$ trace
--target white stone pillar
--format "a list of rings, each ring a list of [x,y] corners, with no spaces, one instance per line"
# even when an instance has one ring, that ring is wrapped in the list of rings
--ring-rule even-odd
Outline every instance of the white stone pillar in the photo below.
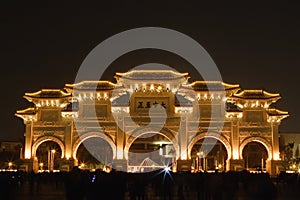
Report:
[[[25,135],[25,147],[24,154],[25,154],[24,158],[27,159],[31,159],[32,157],[32,138],[33,134],[32,127],[33,129],[32,124],[34,122],[30,121],[31,122],[25,121],[26,122],[25,124],[26,128]]]

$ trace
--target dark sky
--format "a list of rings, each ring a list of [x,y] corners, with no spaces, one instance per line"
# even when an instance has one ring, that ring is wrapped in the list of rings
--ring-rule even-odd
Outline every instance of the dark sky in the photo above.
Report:
[[[120,0],[113,3],[99,5],[85,4],[73,5],[69,4],[49,5],[34,4],[30,5],[3,5],[0,10],[1,34],[1,86],[2,90],[0,120],[0,140],[14,140],[23,138],[24,126],[21,119],[14,116],[16,110],[27,108],[32,105],[22,98],[25,92],[34,92],[44,88],[63,88],[65,83],[73,83],[78,69],[86,55],[101,42],[109,37],[122,31],[134,28],[149,26],[165,27],[179,31],[191,37],[200,43],[210,55],[217,65],[225,82],[230,83],[238,83],[244,89],[264,89],[270,92],[279,92],[283,97],[273,106],[290,112],[290,117],[283,122],[280,128],[280,132],[300,132],[299,122],[300,116],[299,76],[300,58],[300,13],[296,5],[234,5],[209,5],[189,3],[175,3],[175,1],[166,1],[162,4],[146,3],[139,1],[128,3],[124,0]],[[110,67],[104,78],[112,79],[112,72],[124,71],[133,66],[149,62],[160,62],[171,66],[182,72],[193,71],[191,66],[185,60],[161,51],[136,51],[120,57]]]

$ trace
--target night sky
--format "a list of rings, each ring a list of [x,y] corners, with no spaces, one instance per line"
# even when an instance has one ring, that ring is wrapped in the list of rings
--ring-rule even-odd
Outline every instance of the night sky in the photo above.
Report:
[[[134,28],[150,26],[163,27],[179,31],[191,37],[200,43],[210,55],[220,70],[224,82],[238,84],[244,89],[264,89],[269,92],[280,93],[282,97],[274,106],[290,113],[290,117],[282,122],[279,132],[300,132],[299,122],[300,116],[300,109],[298,105],[300,101],[300,97],[298,93],[300,89],[298,69],[300,65],[300,13],[297,6],[270,5],[209,5],[189,3],[175,3],[175,1],[166,1],[162,4],[146,3],[135,1],[128,3],[124,0],[120,0],[113,3],[100,5],[84,4],[72,5],[68,4],[50,5],[30,4],[22,5],[2,5],[0,14],[1,30],[1,85],[2,93],[1,97],[0,128],[0,140],[22,140],[25,129],[22,120],[14,116],[16,110],[24,109],[33,105],[22,98],[25,92],[34,92],[44,88],[63,88],[65,83],[73,83],[78,69],[86,56],[97,45],[109,37],[122,31]],[[102,78],[112,80],[113,73],[117,71],[124,72],[133,67],[144,63],[155,62],[169,65],[181,72],[193,72],[192,66],[182,58],[172,54],[157,50],[141,50],[127,54],[114,61]]]

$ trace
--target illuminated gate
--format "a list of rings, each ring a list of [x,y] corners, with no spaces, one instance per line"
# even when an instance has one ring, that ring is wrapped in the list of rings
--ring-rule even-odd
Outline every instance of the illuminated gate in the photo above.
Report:
[[[38,145],[45,141],[52,141],[57,143],[61,150],[60,168],[69,170],[74,165],[78,165],[76,154],[79,145],[85,140],[93,138],[100,138],[106,141],[112,153],[112,165],[115,169],[127,171],[130,148],[136,139],[147,132],[158,133],[164,136],[169,143],[173,145],[175,164],[177,170],[191,170],[192,162],[192,148],[200,139],[205,142],[205,138],[214,138],[224,146],[227,154],[226,164],[226,170],[240,170],[245,168],[242,152],[245,146],[252,141],[262,143],[268,152],[268,157],[266,161],[266,168],[269,173],[274,174],[280,169],[280,162],[278,139],[278,127],[282,119],[287,117],[289,113],[268,107],[280,98],[280,94],[272,94],[262,90],[241,90],[239,86],[216,81],[196,81],[192,83],[188,82],[189,74],[176,72],[169,70],[135,70],[125,73],[115,73],[116,83],[105,81],[84,81],[73,84],[66,84],[64,89],[43,89],[34,93],[25,93],[24,98],[33,103],[34,107],[23,110],[17,111],[16,115],[24,120],[25,128],[25,140],[24,163],[32,163],[32,169],[37,170],[39,161],[36,156]],[[166,142],[163,140],[155,142]]]

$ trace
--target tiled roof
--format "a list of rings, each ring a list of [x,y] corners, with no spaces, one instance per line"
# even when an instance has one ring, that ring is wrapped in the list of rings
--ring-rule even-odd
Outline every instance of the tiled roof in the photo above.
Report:
[[[237,93],[233,94],[233,97],[245,99],[267,99],[280,98],[280,94],[276,93],[276,94],[269,93],[263,90],[244,90]]]
[[[117,85],[113,83],[108,81],[83,81],[78,83],[72,84],[67,84],[66,83],[65,88],[81,90],[111,90],[115,88],[116,86]]]
[[[288,112],[279,110],[274,108],[270,108],[266,110],[268,114],[268,115],[273,116],[288,115]]]
[[[18,110],[16,113],[16,114],[21,115],[32,115],[36,114],[36,109],[34,108],[29,108],[22,110]]]
[[[228,90],[239,89],[239,85],[237,84],[229,84],[219,81],[196,81],[188,85],[187,86],[187,87],[191,87],[193,90],[198,91],[219,91]]]
[[[59,98],[70,97],[71,95],[72,94],[62,91],[64,90],[56,89],[43,89],[39,91],[34,93],[25,93],[25,97],[38,98]]]
[[[121,77],[125,79],[140,80],[169,80],[178,79],[186,77],[188,77],[188,73],[181,73],[170,70],[134,70],[124,73],[116,73],[116,77]]]

